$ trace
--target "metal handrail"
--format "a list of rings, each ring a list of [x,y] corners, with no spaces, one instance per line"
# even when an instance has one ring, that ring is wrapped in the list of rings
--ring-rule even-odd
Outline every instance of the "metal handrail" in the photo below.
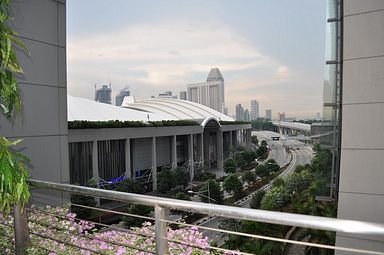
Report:
[[[30,180],[30,185],[40,188],[52,189],[67,192],[83,195],[92,196],[125,202],[131,202],[155,207],[160,209],[165,208],[182,210],[199,213],[208,214],[224,217],[268,223],[324,230],[329,231],[336,231],[342,233],[372,235],[384,237],[384,224],[380,223],[358,221],[297,214],[290,213],[269,211],[220,205],[189,201],[150,196],[130,193],[79,186],[68,184],[63,184],[37,180]]]

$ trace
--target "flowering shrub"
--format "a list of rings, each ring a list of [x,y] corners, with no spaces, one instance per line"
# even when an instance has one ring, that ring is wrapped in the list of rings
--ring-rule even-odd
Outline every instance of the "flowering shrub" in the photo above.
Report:
[[[132,254],[138,254],[143,255],[155,253],[156,249],[154,226],[150,223],[144,223],[141,228],[133,228],[129,231],[120,231],[103,229],[99,230],[95,228],[95,225],[87,221],[76,219],[75,213],[70,213],[67,207],[47,207],[42,210],[32,206],[28,213],[31,244],[27,254],[39,255],[44,254],[55,255],[78,254],[85,255],[97,253],[104,254],[115,254],[119,255]],[[175,241],[169,243],[169,254],[199,255],[210,254],[210,249],[208,238],[203,236],[195,227],[189,228],[182,228],[174,230],[168,228],[167,238]],[[5,254],[14,254],[13,225],[13,216],[0,214],[0,249]]]

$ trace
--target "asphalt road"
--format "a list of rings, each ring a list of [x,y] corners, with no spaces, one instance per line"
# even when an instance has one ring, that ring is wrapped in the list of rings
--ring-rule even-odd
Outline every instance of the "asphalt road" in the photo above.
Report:
[[[307,146],[303,143],[299,141],[291,140],[286,140],[272,141],[272,136],[281,136],[280,134],[268,131],[263,131],[259,132],[252,132],[252,135],[257,135],[260,143],[262,139],[266,141],[271,150],[267,159],[273,158],[280,166],[285,164],[290,157],[287,157],[286,148],[290,148],[292,152],[292,160],[290,164],[286,169],[280,176],[284,178],[294,171],[295,167],[299,165],[304,165],[310,162],[313,157],[313,153],[311,147]],[[202,232],[204,236],[208,236],[210,240],[214,240],[220,244],[224,241],[223,236],[220,232],[220,230],[214,231],[203,230]],[[219,222],[224,218],[218,217],[211,217],[210,220],[207,220],[198,225],[205,227],[218,229]],[[250,204],[251,198],[249,198],[239,203],[239,206],[249,208]],[[267,190],[271,188],[271,183],[262,187],[262,189]]]

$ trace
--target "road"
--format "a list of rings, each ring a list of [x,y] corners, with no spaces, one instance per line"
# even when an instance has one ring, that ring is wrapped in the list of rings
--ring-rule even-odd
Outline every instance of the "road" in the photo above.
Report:
[[[268,131],[263,131],[259,132],[252,132],[252,135],[257,135],[260,143],[262,139],[266,141],[271,150],[267,159],[274,159],[281,167],[291,158],[287,157],[286,148],[291,149],[292,159],[288,167],[279,176],[284,178],[294,171],[295,167],[299,165],[304,165],[309,163],[313,157],[313,153],[311,147],[307,146],[303,143],[299,141],[291,140],[286,140],[272,141],[272,136],[281,136],[280,134]],[[222,236],[220,230],[216,231],[210,231],[206,230],[202,232],[204,236],[208,236],[210,240],[214,240],[220,244],[220,243],[224,241]],[[221,217],[211,217],[210,220],[207,220],[198,225],[205,227],[218,229],[219,222],[224,218]],[[245,199],[237,205],[249,209],[252,196],[248,196],[250,197]],[[272,185],[270,183],[260,188],[267,191]]]

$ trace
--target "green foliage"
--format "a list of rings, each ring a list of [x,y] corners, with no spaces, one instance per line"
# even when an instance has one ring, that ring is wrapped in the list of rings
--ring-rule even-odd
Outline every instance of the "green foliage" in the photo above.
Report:
[[[252,171],[245,171],[242,175],[242,180],[248,183],[248,184],[252,184],[256,179],[256,176],[254,172]]]
[[[233,193],[236,198],[243,190],[243,185],[241,181],[236,175],[232,174],[232,175],[227,176],[224,180],[223,186],[224,190],[228,192]]]
[[[153,208],[149,206],[137,204],[130,204],[127,210],[127,213],[136,215],[145,216],[149,216],[150,214],[153,210]],[[141,227],[144,222],[148,220],[145,219],[136,217],[126,216],[125,216],[124,215],[123,220],[125,226],[130,228],[135,227]]]
[[[264,164],[267,172],[269,173],[278,171],[280,168],[280,167],[276,161],[272,159],[269,160]]]
[[[172,172],[173,171],[167,168],[163,168],[159,174],[158,175],[158,191],[162,193],[165,193],[173,189],[175,185],[174,178],[174,177]]]
[[[282,186],[278,186],[280,187],[274,187],[269,190],[262,199],[260,208],[264,210],[281,211],[290,201],[290,196],[287,192],[287,190]]]
[[[219,121],[220,125],[234,125],[247,124],[251,124],[251,122],[247,121]]]
[[[256,145],[258,144],[258,140],[257,136],[251,136],[251,142]]]
[[[246,149],[241,152],[241,156],[243,160],[244,160],[246,164],[250,164],[250,163],[254,162],[254,161],[256,157],[256,153],[252,150],[250,150]]]
[[[23,209],[24,204],[28,201],[30,195],[28,187],[28,183],[29,175],[25,167],[25,163],[28,162],[28,158],[23,154],[19,152],[13,150],[12,147],[16,146],[22,140],[10,141],[4,137],[0,137],[0,212],[7,214],[10,212],[12,205],[20,203]]]
[[[256,157],[259,158],[265,158],[267,157],[266,153],[267,155],[268,150],[266,146],[262,145],[257,149],[256,153]]]
[[[259,119],[257,120],[252,120],[251,124],[254,131],[255,130],[268,130],[273,131],[274,129],[274,127],[271,121],[263,119]]]
[[[264,140],[261,141],[261,146],[267,146],[267,142]]]
[[[236,164],[234,159],[232,158],[228,158],[228,159],[224,161],[224,171],[227,173],[234,173],[236,170]]]
[[[200,188],[199,192],[201,201],[205,202],[209,202],[208,196],[209,198],[210,196],[212,204],[213,203],[222,204],[223,202],[223,193],[221,190],[220,185],[217,181],[213,180],[209,180]],[[209,189],[209,193],[208,191]]]
[[[283,178],[279,177],[275,179],[274,180],[272,184],[273,187],[277,187],[284,186],[286,184]]]
[[[190,120],[169,120],[155,121],[151,121],[147,123],[139,121],[121,121],[117,120],[101,121],[91,121],[78,120],[74,121],[68,121],[68,129],[89,129],[112,128],[128,128],[133,127],[131,128],[140,127],[156,127],[179,126],[194,126],[199,125],[198,123]]]
[[[176,192],[175,198],[181,200],[189,201],[191,200],[190,197],[191,196],[189,196],[183,192],[178,192],[177,194]]]
[[[128,178],[123,181],[119,183],[116,189],[116,191],[127,192],[129,193],[144,194],[145,191],[143,185],[139,181],[129,178]]]
[[[0,70],[0,113],[4,115],[10,121],[15,110],[16,115],[21,112],[21,101],[19,87],[18,83],[14,75],[17,74],[22,73],[22,69],[18,62],[14,48],[17,46],[26,52],[28,52],[22,41],[17,38],[17,33],[9,27],[11,2],[10,0],[3,0],[0,4],[0,43],[1,47],[0,49],[1,53]]]
[[[194,180],[197,181],[201,181],[214,180],[216,179],[216,175],[214,173],[206,172],[202,172],[200,173],[199,173],[194,176]]]
[[[175,170],[174,168],[172,175],[173,175],[174,185],[177,186],[181,186],[185,188],[185,186],[187,186],[189,182],[189,176],[187,172],[186,172],[184,168],[178,167]]]
[[[299,173],[307,169],[308,168],[302,165],[298,165],[298,167],[297,165],[294,171],[295,173]]]
[[[263,198],[266,193],[264,190],[258,190],[252,197],[252,199],[250,203],[250,208],[255,209],[259,209],[261,205],[261,202]]]
[[[71,203],[83,205],[92,207],[96,206],[96,203],[93,197],[80,195],[75,194],[71,194]],[[76,206],[77,205],[71,205],[71,212],[75,213],[77,216],[77,218],[84,219],[90,219],[92,215],[92,209],[85,208]]]
[[[255,171],[256,175],[263,177],[264,176],[268,174],[267,170],[265,166],[266,165],[258,165],[257,167],[256,165]]]

